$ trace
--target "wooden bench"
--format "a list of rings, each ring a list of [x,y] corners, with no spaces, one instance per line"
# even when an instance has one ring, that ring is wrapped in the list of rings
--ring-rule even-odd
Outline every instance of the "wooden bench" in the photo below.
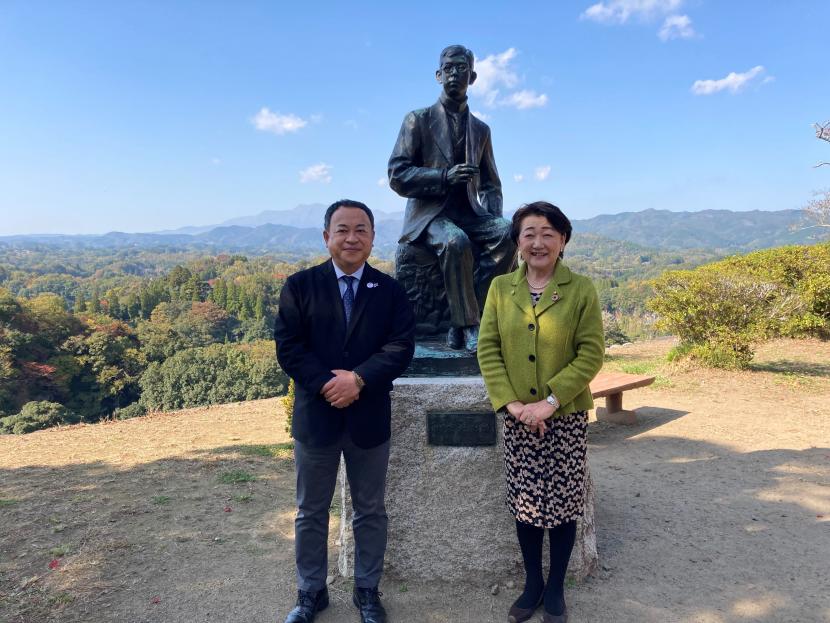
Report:
[[[590,384],[591,393],[594,398],[606,397],[606,408],[598,407],[596,410],[597,420],[621,424],[637,424],[635,411],[624,410],[622,406],[622,396],[624,391],[650,385],[655,380],[655,376],[638,375],[619,372],[607,372],[598,374]]]

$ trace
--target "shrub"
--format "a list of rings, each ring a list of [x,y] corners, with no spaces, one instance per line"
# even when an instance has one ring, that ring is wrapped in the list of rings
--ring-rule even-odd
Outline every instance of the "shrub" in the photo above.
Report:
[[[680,338],[682,347],[673,356],[685,354],[713,367],[746,368],[752,358],[754,345],[772,337],[792,337],[810,335],[826,337],[830,334],[830,243],[810,246],[785,247],[757,252],[744,256],[734,257],[689,271],[676,271],[665,273],[653,282],[655,295],[647,305],[660,315],[660,325]]]
[[[113,412],[112,417],[118,420],[124,420],[144,416],[147,412],[146,408],[139,402],[135,402],[127,406],[118,408]]]
[[[47,401],[33,401],[25,404],[18,414],[4,417],[0,421],[0,432],[16,434],[23,434],[62,424],[72,424],[80,421],[80,417],[69,410],[61,404]]]
[[[282,394],[286,391],[287,378],[278,366],[271,341],[241,345],[229,344],[216,344],[201,348],[192,348],[178,352],[161,363],[155,362],[150,365],[141,377],[140,384],[142,391],[140,402],[145,409],[152,411],[173,410],[195,406],[265,398]]]

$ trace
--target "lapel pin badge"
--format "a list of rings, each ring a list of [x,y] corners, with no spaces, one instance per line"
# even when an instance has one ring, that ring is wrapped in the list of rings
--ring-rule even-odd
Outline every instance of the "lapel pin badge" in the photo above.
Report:
[[[368,282],[366,286],[368,288],[375,288],[379,287],[379,283],[375,282]]]
[[[554,304],[555,303],[561,298],[559,294],[557,292],[553,292],[553,293],[551,296],[551,300]]]

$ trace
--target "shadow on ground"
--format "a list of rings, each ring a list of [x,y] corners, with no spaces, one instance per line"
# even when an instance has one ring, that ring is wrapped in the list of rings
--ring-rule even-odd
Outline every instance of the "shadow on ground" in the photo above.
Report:
[[[56,467],[33,466],[0,471],[0,621],[7,623],[85,622],[172,623],[281,621],[294,599],[293,544],[294,486],[290,447],[282,446],[227,446],[181,458],[154,461],[124,470],[96,462]],[[826,594],[830,467],[830,448],[739,452],[711,442],[655,434],[658,427],[685,415],[681,410],[640,408],[641,423],[632,427],[591,424],[591,466],[597,490],[596,520],[602,569],[597,577],[567,591],[572,620],[605,623],[694,621],[718,623],[798,621],[804,623],[830,619]],[[390,580],[382,586],[391,620],[396,623],[457,623],[502,622],[517,591],[504,589],[494,596],[486,589],[460,585],[421,584]],[[316,619],[320,623],[358,620],[349,600],[349,584],[338,579],[332,588],[333,605]],[[475,578],[479,586],[522,578]],[[49,551],[65,546],[63,557]],[[57,570],[48,567],[52,559],[59,561]]]

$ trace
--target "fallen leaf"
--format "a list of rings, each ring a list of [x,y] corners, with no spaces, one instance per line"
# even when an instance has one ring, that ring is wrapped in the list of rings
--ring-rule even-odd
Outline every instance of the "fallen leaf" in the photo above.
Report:
[[[49,563],[48,567],[53,570],[57,569],[59,567],[60,563],[58,559],[54,559]]]

